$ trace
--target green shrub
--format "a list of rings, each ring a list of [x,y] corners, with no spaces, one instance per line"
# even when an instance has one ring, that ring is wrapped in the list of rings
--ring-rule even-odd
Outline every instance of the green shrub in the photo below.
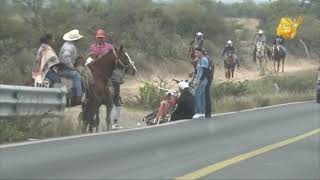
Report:
[[[56,137],[70,135],[79,134],[80,132],[79,128],[73,125],[72,120],[65,117],[47,117],[42,116],[38,117],[20,117],[12,118],[0,119],[0,143],[7,143],[20,141],[24,141],[30,139],[40,139],[52,137]]]
[[[224,97],[228,96],[237,97],[245,95],[248,93],[248,87],[249,81],[247,80],[243,81],[237,81],[239,82],[229,81],[223,82],[219,84],[214,84],[212,88],[212,97],[217,100],[221,100]]]
[[[260,95],[256,97],[255,100],[257,104],[257,107],[262,107],[269,106],[271,105],[271,101],[269,97],[265,97],[265,96]]]

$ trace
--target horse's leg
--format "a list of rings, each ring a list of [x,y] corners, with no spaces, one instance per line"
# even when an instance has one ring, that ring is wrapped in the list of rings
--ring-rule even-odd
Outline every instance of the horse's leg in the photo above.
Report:
[[[284,58],[281,58],[282,62],[282,72],[284,72]]]
[[[274,58],[274,67],[273,70],[274,68],[274,73],[276,73],[276,60]]]
[[[261,74],[262,76],[265,75],[265,60],[263,57],[261,60],[261,67],[262,69]]]
[[[263,66],[263,75],[267,74],[266,73],[267,63],[267,59],[264,59]]]
[[[232,77],[234,77],[234,74],[235,68],[234,66],[232,73]]]
[[[107,87],[106,90],[106,97],[105,101],[106,109],[106,121],[107,131],[110,131],[111,129],[111,114],[113,106],[113,96],[111,95],[111,91],[112,92],[110,88],[113,88],[111,87]]]
[[[260,57],[259,59],[260,71],[260,75],[262,75],[262,70],[263,72],[262,67],[262,61],[261,63],[262,59]]]
[[[264,74],[263,73],[262,60],[263,59],[259,58],[260,71],[260,75]]]
[[[81,133],[86,133],[87,127],[87,114],[86,114],[87,112],[85,104],[82,104],[81,106],[82,112],[79,114],[78,119],[80,121],[79,124],[81,129]]]
[[[97,103],[96,99],[90,99],[92,100],[88,100],[86,106],[86,129],[88,126],[88,130],[90,134],[91,133],[93,132],[93,128],[95,124],[95,119],[94,115],[95,117],[97,107],[99,107],[98,102]]]
[[[111,114],[113,106],[113,104],[111,103],[107,103],[106,108],[106,119],[107,131],[110,131],[111,127]]]
[[[96,132],[99,132],[100,116],[99,118],[99,108],[101,107],[97,107],[95,114],[95,122]]]
[[[82,115],[83,121],[81,131],[83,133],[87,133],[87,130],[90,123],[89,123],[91,120],[91,115],[89,107],[87,106],[88,104],[84,105],[83,106],[82,111]]]
[[[231,77],[233,80],[234,77],[235,65],[233,68],[232,66],[231,73]]]
[[[81,122],[82,121],[80,128],[81,126],[81,133],[83,133],[83,134],[87,132],[87,126],[88,124],[86,119],[87,117],[86,113],[87,113],[84,109],[83,107],[82,113],[81,117],[82,116]]]

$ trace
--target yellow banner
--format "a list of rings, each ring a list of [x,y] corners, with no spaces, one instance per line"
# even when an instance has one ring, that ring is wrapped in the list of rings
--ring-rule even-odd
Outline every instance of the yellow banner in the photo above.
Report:
[[[304,18],[302,17],[298,17],[297,19],[293,19],[286,17],[282,17],[284,18],[281,18],[280,22],[277,28],[277,34],[278,36],[282,36],[285,39],[293,39],[295,36],[296,35],[298,26],[304,22]]]

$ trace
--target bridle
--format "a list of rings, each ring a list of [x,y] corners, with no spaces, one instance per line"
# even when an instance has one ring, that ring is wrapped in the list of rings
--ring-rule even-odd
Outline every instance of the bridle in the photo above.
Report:
[[[134,61],[132,61],[130,57],[126,51],[125,54],[129,61],[129,64],[127,65],[125,65],[121,59],[119,57],[116,52],[114,48],[112,49],[113,51],[115,58],[116,56],[116,61],[117,65],[119,63],[125,70],[129,68],[130,67],[134,67],[132,68],[136,69],[134,65]]]

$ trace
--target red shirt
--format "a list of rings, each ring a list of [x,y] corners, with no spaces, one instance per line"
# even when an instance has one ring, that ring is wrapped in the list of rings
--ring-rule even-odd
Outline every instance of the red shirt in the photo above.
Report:
[[[99,45],[96,43],[92,44],[89,49],[89,53],[92,54],[96,55],[96,57],[98,57],[108,53],[109,51],[113,49],[113,46],[110,44],[105,42],[103,45]]]

